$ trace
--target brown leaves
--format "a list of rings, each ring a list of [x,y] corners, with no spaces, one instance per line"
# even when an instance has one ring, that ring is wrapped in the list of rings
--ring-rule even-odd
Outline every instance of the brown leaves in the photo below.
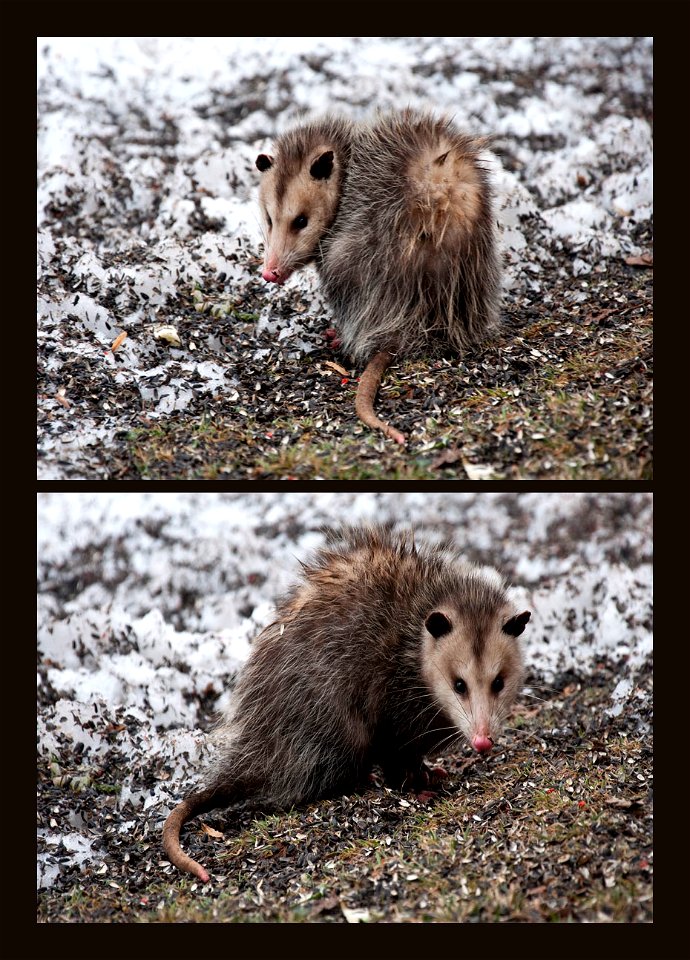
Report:
[[[207,824],[203,823],[201,825],[201,829],[204,834],[217,839],[223,839],[224,834],[210,827]]]
[[[342,366],[332,361],[323,361],[321,365],[331,368],[345,377],[349,377],[349,372]]]
[[[462,462],[462,450],[456,445],[452,447],[444,450],[433,460],[431,465],[432,469],[439,469],[440,467],[457,464]]]
[[[442,451],[431,463],[431,468],[435,470],[445,467],[451,467],[459,464],[463,469],[467,479],[478,480],[495,479],[495,473],[494,468],[490,466],[472,463],[465,459],[461,449],[457,444]]]
[[[625,258],[625,262],[627,265],[644,267],[653,267],[653,253],[646,253],[639,256],[632,256]]]

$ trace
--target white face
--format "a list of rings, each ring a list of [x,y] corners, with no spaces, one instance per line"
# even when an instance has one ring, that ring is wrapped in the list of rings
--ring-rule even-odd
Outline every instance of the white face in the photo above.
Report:
[[[439,705],[476,750],[482,753],[487,752],[497,740],[505,720],[521,688],[524,671],[522,653],[517,639],[529,617],[529,613],[517,614],[512,606],[505,606],[479,629],[459,610],[443,605],[431,612],[426,618],[422,639],[422,670],[425,680]]]
[[[269,165],[263,167],[259,196],[265,231],[264,279],[270,282],[282,283],[294,272],[314,259],[321,239],[333,221],[338,205],[340,185],[340,170],[332,151],[319,148],[297,172],[286,180],[284,172],[280,170],[280,159],[265,158]],[[330,158],[326,164],[329,176],[313,175],[323,171],[323,156]]]

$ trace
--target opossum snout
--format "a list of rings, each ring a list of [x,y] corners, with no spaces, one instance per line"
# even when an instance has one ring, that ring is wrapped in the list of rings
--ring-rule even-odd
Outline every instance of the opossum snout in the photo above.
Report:
[[[282,285],[289,278],[289,273],[282,273],[275,269],[269,269],[267,268],[262,271],[262,278],[268,282],[273,282]]]
[[[268,248],[265,253],[262,274],[263,279],[268,282],[282,284],[291,276],[294,271],[293,266],[288,264],[288,260],[279,252],[272,248]]]
[[[490,737],[483,735],[475,735],[472,740],[472,747],[480,753],[486,753],[492,749],[494,741]]]

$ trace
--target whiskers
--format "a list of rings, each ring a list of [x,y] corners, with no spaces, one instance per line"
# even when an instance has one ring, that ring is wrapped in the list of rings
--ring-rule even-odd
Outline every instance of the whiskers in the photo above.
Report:
[[[431,727],[424,730],[403,743],[402,748],[406,747],[418,740],[424,737],[439,733],[445,731],[452,731],[446,737],[442,738],[440,742],[433,747],[438,750],[440,746],[455,738],[460,739],[462,735],[455,725],[451,724],[438,727]]]
[[[557,688],[543,683],[530,683],[525,685],[524,689],[520,692],[520,697],[522,697],[541,702],[547,702],[562,693]],[[538,695],[543,693],[543,696]]]

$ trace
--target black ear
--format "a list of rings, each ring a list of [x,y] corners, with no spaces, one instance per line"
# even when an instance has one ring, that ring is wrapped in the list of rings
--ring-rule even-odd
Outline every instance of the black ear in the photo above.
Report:
[[[263,172],[271,167],[273,163],[273,158],[264,154],[260,154],[256,159],[255,163],[259,171]]]
[[[526,623],[531,619],[531,614],[528,610],[511,618],[502,626],[502,631],[510,635],[516,637],[523,633]]]
[[[334,155],[333,151],[326,151],[317,158],[312,164],[310,168],[310,173],[313,178],[318,180],[330,178],[333,168]]]
[[[434,612],[429,616],[425,622],[425,627],[434,638],[437,639],[446,634],[452,630],[452,625],[446,616],[439,612]]]

